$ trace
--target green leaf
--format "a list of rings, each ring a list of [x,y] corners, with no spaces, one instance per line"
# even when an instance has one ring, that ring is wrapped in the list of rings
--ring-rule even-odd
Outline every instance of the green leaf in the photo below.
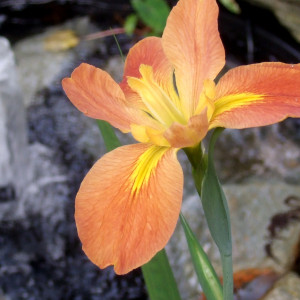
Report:
[[[125,20],[124,26],[125,32],[129,35],[133,34],[134,30],[135,31],[137,24],[138,18],[136,14],[130,14]]]
[[[97,120],[98,126],[101,132],[106,148],[106,149],[108,152],[113,150],[118,147],[122,145],[121,144],[112,127],[108,122],[101,120]]]
[[[151,261],[146,264],[142,266],[142,270],[147,287],[148,292],[151,300],[181,300],[180,296],[175,279],[166,254],[165,250],[163,249],[154,256]]]
[[[180,214],[180,218],[182,226],[183,226],[189,249],[198,279],[205,295],[208,300],[223,300],[222,291],[222,287],[219,280],[217,275],[209,260],[207,256],[182,214]]]
[[[223,190],[219,181],[215,170],[213,156],[215,143],[219,135],[223,131],[218,128],[214,132],[211,138],[208,154],[207,168],[203,179],[202,186],[202,193],[201,198],[205,214],[208,221],[208,225],[212,235],[218,247],[222,253],[231,254],[231,233],[229,217],[229,213],[226,199]]]
[[[232,252],[232,246],[231,229],[229,211],[227,201],[215,170],[213,157],[215,144],[218,137],[223,130],[223,128],[217,128],[212,135],[209,147],[208,154],[207,168],[202,183],[202,193],[201,198],[204,211],[211,234],[220,251],[221,255],[223,270],[223,279],[224,285],[223,292],[224,300],[232,300],[233,298]]]
[[[131,0],[131,4],[134,9],[143,22],[152,29],[155,34],[158,35],[162,33],[165,27],[167,18],[169,14],[170,9],[166,1],[162,0]]]
[[[180,296],[175,279],[166,254],[164,248],[154,256],[151,261],[146,264],[142,266],[142,270],[145,280],[147,287],[148,292],[151,300],[181,300]],[[97,120],[98,125],[102,135],[107,151],[111,151],[120,146],[122,146],[112,127],[109,123],[101,120]]]
[[[220,1],[229,11],[233,13],[238,14],[242,11],[241,10],[239,6],[236,2],[235,0],[220,0]]]

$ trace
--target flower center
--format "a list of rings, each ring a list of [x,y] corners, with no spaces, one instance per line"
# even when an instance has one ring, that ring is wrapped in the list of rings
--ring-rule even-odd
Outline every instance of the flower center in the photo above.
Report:
[[[179,107],[180,107],[179,98],[175,90],[174,86],[168,88],[164,87],[155,80],[153,74],[153,70],[151,66],[141,65],[139,71],[142,76],[141,78],[129,77],[127,81],[132,90],[133,90],[139,94],[143,102],[147,108],[150,115],[159,122],[166,128],[170,127],[174,122],[177,122],[184,125],[188,122]]]
[[[215,110],[215,105],[214,101],[215,95],[215,85],[214,81],[208,79],[204,81],[203,85],[203,89],[199,99],[199,101],[195,111],[193,115],[197,115],[201,113],[206,107],[207,110],[207,118],[209,122]]]

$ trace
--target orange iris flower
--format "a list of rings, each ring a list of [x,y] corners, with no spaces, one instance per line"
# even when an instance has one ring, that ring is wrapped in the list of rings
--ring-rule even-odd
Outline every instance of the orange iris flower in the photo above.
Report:
[[[181,207],[183,187],[183,173],[176,156],[179,149],[196,146],[212,128],[221,127],[238,129],[268,125],[281,121],[288,117],[300,117],[300,64],[291,65],[282,63],[263,63],[237,67],[227,72],[216,85],[214,80],[225,64],[225,53],[219,34],[217,25],[218,7],[215,0],[180,0],[170,13],[162,38],[148,37],[140,41],[130,50],[126,60],[123,80],[119,85],[104,71],[87,64],[82,64],[74,70],[70,78],[63,79],[63,87],[71,102],[88,117],[105,120],[123,132],[130,132],[139,143],[120,147],[108,153],[98,160],[83,180],[76,198],[76,208],[75,217],[79,236],[82,242],[84,251],[93,263],[102,268],[113,265],[117,274],[124,274],[146,263],[160,250],[165,247],[175,228]]]

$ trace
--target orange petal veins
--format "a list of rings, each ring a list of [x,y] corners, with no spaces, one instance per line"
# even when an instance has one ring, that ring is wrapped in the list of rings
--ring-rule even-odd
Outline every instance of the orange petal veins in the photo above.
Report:
[[[77,108],[89,117],[107,121],[112,125],[126,132],[130,131],[130,124],[133,123],[138,123],[137,124],[151,121],[149,117],[143,112],[131,107],[128,107],[125,102],[125,97],[120,87],[111,77],[108,73],[98,68],[83,63],[73,71],[71,78],[65,78],[62,82],[63,88],[68,97]]]
[[[121,147],[103,156],[92,168],[83,181],[77,195],[75,217],[79,236],[83,245],[83,249],[92,262],[101,268],[114,265],[116,274],[125,274],[147,262],[160,250],[166,245],[175,228],[181,207],[183,184],[183,176],[181,167],[176,157],[176,150],[171,148],[153,146],[145,144],[136,144]]]
[[[217,85],[216,90],[215,110],[211,120],[210,128],[217,127],[235,128],[237,129],[261,126],[269,125],[283,120],[288,117],[300,117],[300,64],[292,65],[281,63],[262,63],[238,67],[231,70],[223,76]]]
[[[173,8],[168,19],[162,38],[163,42],[163,48],[166,55],[175,68],[176,83],[180,97],[183,103],[183,108],[186,112],[187,116],[191,116],[197,106],[202,89],[204,80],[209,79],[213,80],[223,67],[225,62],[225,52],[219,35],[217,19],[218,15],[218,7],[215,0],[180,0],[177,5]]]
[[[120,85],[128,101],[133,102],[139,104],[141,108],[145,108],[140,98],[137,93],[132,90],[127,83],[127,77],[141,78],[141,73],[140,75],[139,69],[142,64],[147,65],[152,67],[155,78],[158,82],[164,81],[172,83],[173,68],[172,66],[166,57],[163,51],[161,40],[161,38],[155,37],[149,37],[142,40],[132,47],[129,52],[126,59],[124,72],[123,79]]]

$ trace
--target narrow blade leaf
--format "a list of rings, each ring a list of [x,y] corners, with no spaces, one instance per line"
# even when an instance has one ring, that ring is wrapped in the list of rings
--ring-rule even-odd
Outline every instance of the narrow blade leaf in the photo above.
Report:
[[[181,223],[184,229],[185,235],[188,243],[189,249],[198,279],[205,295],[208,300],[223,300],[222,292],[222,288],[219,279],[207,256],[182,214],[180,214]]]
[[[231,229],[229,211],[227,201],[215,170],[213,158],[215,144],[218,137],[223,130],[223,128],[217,128],[212,135],[209,147],[208,154],[207,168],[202,183],[202,193],[201,198],[204,211],[211,234],[220,251],[221,255],[223,270],[223,292],[224,300],[232,300],[233,298],[232,251],[232,246]]]
[[[208,154],[207,168],[203,179],[202,186],[202,193],[201,198],[204,210],[207,220],[210,231],[218,247],[222,253],[229,254],[231,253],[231,230],[230,226],[229,213],[226,199],[223,190],[219,181],[215,170],[213,158],[214,150],[215,143],[219,135],[222,131],[218,127],[214,132],[211,138],[209,147]]]
[[[154,256],[151,261],[146,264],[142,266],[142,270],[147,287],[149,295],[151,300],[169,300],[167,299],[181,300],[180,296],[175,279],[172,272],[165,250],[163,249]]]

